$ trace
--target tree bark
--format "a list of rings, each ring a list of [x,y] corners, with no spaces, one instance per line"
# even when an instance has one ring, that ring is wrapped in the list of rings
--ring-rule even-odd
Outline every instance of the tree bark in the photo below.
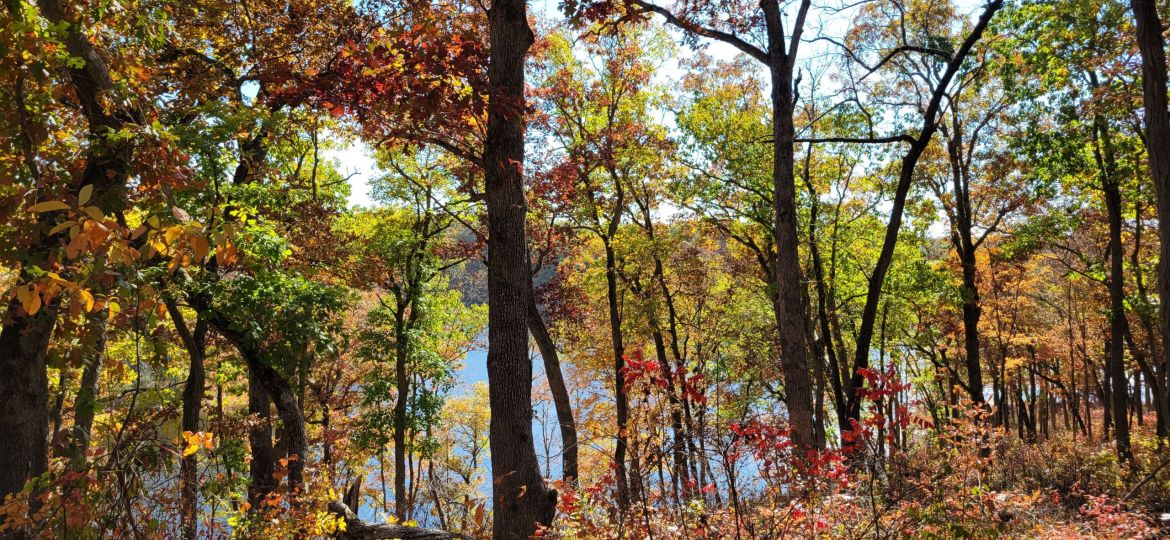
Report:
[[[789,48],[786,44],[779,3],[775,0],[762,1],[768,35],[768,66],[772,83],[771,95],[773,119],[773,171],[774,235],[776,246],[773,277],[774,310],[779,332],[779,346],[792,441],[799,449],[806,450],[816,448],[809,346],[807,339],[803,273],[800,265],[794,165],[795,134],[793,73],[804,17],[809,5],[809,0],[802,1]]]
[[[491,417],[490,428],[493,510],[493,539],[528,539],[539,526],[549,524],[555,511],[556,493],[547,488],[539,470],[532,433],[531,361],[528,355],[527,313],[530,306],[531,284],[525,235],[526,204],[523,185],[525,114],[524,81],[526,55],[535,38],[528,23],[526,0],[494,0],[488,12],[490,31],[490,57],[488,71],[490,87],[488,122],[482,159],[489,227],[488,244],[489,347],[487,363]]]
[[[48,387],[45,359],[48,343],[56,322],[55,308],[46,305],[36,315],[27,316],[16,300],[9,304],[0,338],[0,496],[20,492],[28,480],[47,471]]]
[[[1102,116],[1096,115],[1094,126],[1099,143],[1097,150],[1099,163],[1103,164],[1100,176],[1105,199],[1109,229],[1109,244],[1108,249],[1110,265],[1109,278],[1110,306],[1109,312],[1110,334],[1108,345],[1107,371],[1109,384],[1109,402],[1106,406],[1111,408],[1117,454],[1121,462],[1132,462],[1133,457],[1131,449],[1128,412],[1128,379],[1125,367],[1124,347],[1127,323],[1125,309],[1124,276],[1124,257],[1122,243],[1122,204],[1115,160],[1115,150],[1106,122]],[[1092,75],[1096,87],[1096,75]]]
[[[1164,391],[1157,409],[1170,414],[1170,302],[1165,300],[1170,298],[1170,236],[1165,232],[1170,226],[1170,111],[1168,107],[1167,89],[1168,79],[1162,23],[1154,0],[1130,0],[1135,16],[1137,42],[1142,58],[1144,118],[1147,133],[1146,144],[1148,162],[1156,193],[1156,206],[1159,225],[1160,246],[1158,272],[1158,293],[1162,300],[1159,307],[1162,363],[1160,386]]]
[[[189,356],[189,370],[182,397],[182,408],[181,431],[195,433],[200,431],[201,406],[206,381],[204,367],[206,336],[209,325],[205,319],[198,317],[193,333],[187,325],[185,319],[176,302],[170,298],[165,298],[165,304],[178,334]],[[198,493],[199,489],[197,473],[198,460],[197,453],[182,457],[180,465],[180,517],[183,540],[194,540],[198,534]]]
[[[249,429],[249,439],[251,458],[249,465],[250,478],[249,501],[257,510],[266,497],[275,490],[273,472],[275,468],[275,451],[273,443],[273,433],[270,417],[270,401],[267,393],[256,375],[249,370],[248,385],[248,414],[254,417],[259,423]]]

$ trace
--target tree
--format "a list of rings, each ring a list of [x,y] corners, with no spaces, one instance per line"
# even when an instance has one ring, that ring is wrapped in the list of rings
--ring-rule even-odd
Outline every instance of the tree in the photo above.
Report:
[[[526,0],[494,0],[488,11],[490,39],[489,84],[493,90],[488,99],[487,129],[481,158],[484,172],[488,227],[488,250],[489,338],[488,369],[491,407],[491,435],[493,487],[493,538],[528,538],[539,525],[550,523],[555,511],[556,493],[545,486],[537,464],[531,422],[531,361],[528,356],[527,319],[532,291],[525,235],[525,199],[523,186],[525,109],[524,103],[525,57],[535,38],[528,23]]]
[[[770,0],[759,3],[758,12],[746,2],[720,8],[715,14],[708,16],[709,7],[706,2],[683,1],[670,8],[641,0],[591,4],[583,2],[565,2],[567,10],[575,15],[614,11],[622,15],[627,11],[642,15],[656,14],[694,39],[702,37],[727,43],[765,66],[770,76],[771,89],[773,157],[772,161],[773,223],[776,252],[770,263],[774,268],[770,285],[779,335],[779,358],[784,374],[785,392],[794,442],[804,448],[813,449],[816,445],[809,351],[806,334],[803,276],[800,263],[796,200],[797,195],[794,150],[796,141],[795,118],[796,97],[794,83],[797,58],[807,15],[812,2],[802,0],[798,5],[789,29],[784,26],[784,12],[779,1]],[[753,12],[753,16],[724,18],[717,14],[723,11],[736,13]],[[745,37],[754,33],[763,37],[763,45],[752,44]]]
[[[440,393],[449,387],[453,376],[450,363],[457,359],[441,356],[434,344],[443,333],[470,342],[481,330],[472,323],[468,330],[458,332],[465,324],[444,325],[442,321],[462,321],[468,319],[457,291],[444,291],[443,273],[465,261],[454,245],[457,207],[438,205],[453,194],[445,164],[458,159],[438,152],[422,152],[412,155],[393,154],[382,157],[391,173],[376,183],[374,191],[386,210],[355,215],[341,229],[352,236],[357,254],[352,266],[356,269],[349,281],[374,291],[378,301],[367,317],[368,328],[361,333],[362,354],[377,364],[364,386],[366,405],[373,409],[366,425],[377,447],[385,445],[383,432],[390,431],[394,449],[394,473],[395,517],[402,522],[409,519],[414,504],[408,487],[407,455],[416,451],[415,436],[428,432],[438,420]],[[381,404],[393,401],[391,417],[381,414]],[[465,347],[454,347],[453,351],[462,352]]]
[[[926,102],[919,102],[921,122],[916,136],[906,135],[894,136],[893,140],[906,142],[909,146],[902,158],[896,187],[885,235],[878,258],[869,277],[869,285],[857,335],[855,355],[849,384],[852,394],[847,399],[847,415],[851,423],[861,418],[861,398],[857,393],[864,383],[864,371],[870,367],[870,353],[884,281],[890,267],[902,221],[907,196],[915,175],[915,168],[922,157],[938,127],[938,118],[943,106],[943,99],[952,81],[963,66],[968,55],[982,36],[993,16],[1004,5],[1000,0],[987,3],[979,18],[952,54],[943,54],[944,63],[934,63],[934,69],[942,71],[936,77],[929,78],[929,93],[922,97]],[[921,50],[912,43],[906,42],[905,34],[898,32],[901,41],[871,68],[852,53],[848,55],[869,71],[873,71],[898,55]],[[875,136],[870,138],[876,142],[889,142],[890,138],[883,139]],[[894,26],[900,24],[897,19],[890,19]],[[928,49],[925,54],[936,54]]]
[[[1159,231],[1164,228],[1163,224],[1170,222],[1170,153],[1166,151],[1170,140],[1170,113],[1167,108],[1167,73],[1162,25],[1155,3],[1147,0],[1133,0],[1131,4],[1134,14],[1138,46],[1142,57],[1142,83],[1144,103],[1143,111],[1146,134],[1145,139],[1149,170],[1155,186],[1157,215],[1160,224]],[[1170,345],[1170,303],[1163,301],[1160,305],[1160,336],[1162,344],[1162,355],[1161,382],[1156,377],[1153,382],[1161,387],[1161,396],[1156,405],[1163,419],[1161,433],[1165,437],[1169,428],[1165,425],[1170,419]],[[1170,298],[1170,248],[1170,242],[1165,241],[1165,234],[1161,234],[1160,253],[1158,272],[1158,290],[1160,298]]]

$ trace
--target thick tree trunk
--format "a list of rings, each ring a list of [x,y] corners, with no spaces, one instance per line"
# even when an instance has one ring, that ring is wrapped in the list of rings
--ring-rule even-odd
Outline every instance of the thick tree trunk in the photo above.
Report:
[[[0,496],[20,492],[28,480],[47,471],[48,387],[45,359],[48,343],[56,322],[55,308],[46,306],[34,316],[27,316],[20,306],[20,302],[14,299],[8,306],[3,330],[0,334]]]
[[[1162,365],[1160,386],[1163,390],[1160,403],[1155,406],[1165,414],[1170,414],[1170,300],[1170,264],[1170,235],[1166,232],[1170,225],[1170,112],[1168,108],[1167,89],[1168,79],[1162,23],[1154,0],[1130,0],[1135,16],[1137,40],[1142,59],[1144,110],[1144,119],[1147,132],[1146,143],[1149,166],[1156,192],[1160,242],[1158,274],[1158,292],[1161,299],[1160,305],[1161,361]]]
[[[273,444],[273,433],[270,417],[270,401],[267,393],[256,375],[249,370],[248,385],[248,413],[259,422],[249,429],[249,439],[251,458],[249,465],[250,478],[249,500],[254,508],[258,509],[265,498],[275,490],[273,473],[275,468],[275,450]]]
[[[526,204],[523,185],[525,113],[524,83],[525,57],[535,38],[528,23],[526,0],[494,0],[489,10],[490,40],[489,83],[493,91],[489,98],[488,123],[482,158],[489,227],[488,244],[489,347],[487,364],[491,411],[490,434],[493,501],[493,539],[526,539],[532,536],[538,526],[550,524],[555,511],[556,493],[547,489],[538,466],[532,432],[531,361],[528,355],[527,315],[530,303],[531,284],[525,235]]]
[[[544,366],[546,375],[556,410],[562,445],[562,478],[571,485],[576,483],[579,477],[578,466],[578,447],[576,426],[569,394],[563,375],[556,345],[550,334],[533,296],[529,304],[527,323],[529,330],[537,344]]]
[[[45,360],[48,344],[56,323],[57,311],[52,302],[30,317],[14,298],[7,307],[0,336],[0,498],[21,491],[27,480],[47,470],[48,388]],[[119,110],[118,114],[108,114],[102,104],[102,98],[114,88],[105,60],[66,13],[59,0],[43,0],[37,5],[50,23],[67,23],[63,41],[69,54],[84,60],[84,66],[69,69],[68,74],[82,111],[89,124],[91,138],[104,140],[105,130],[116,130],[138,119],[138,113],[131,108]],[[75,196],[83,186],[94,185],[93,200],[107,215],[120,206],[133,150],[132,142],[93,144],[88,147],[82,176],[68,188]],[[32,264],[43,263],[58,245],[57,238],[42,236],[30,247],[27,255]],[[38,228],[50,225],[51,213],[41,213]],[[16,17],[20,17],[19,8],[9,7]]]

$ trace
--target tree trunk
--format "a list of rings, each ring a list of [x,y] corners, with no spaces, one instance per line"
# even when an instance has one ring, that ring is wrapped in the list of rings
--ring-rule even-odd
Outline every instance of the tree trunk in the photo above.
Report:
[[[1135,16],[1137,41],[1142,58],[1144,117],[1147,132],[1146,145],[1149,166],[1156,192],[1160,242],[1158,293],[1163,300],[1160,304],[1161,358],[1163,366],[1161,371],[1162,403],[1157,406],[1161,410],[1170,414],[1170,303],[1164,300],[1170,298],[1170,240],[1165,232],[1170,225],[1170,113],[1168,109],[1167,90],[1168,79],[1162,23],[1154,0],[1130,0]]]
[[[779,333],[779,346],[792,441],[801,451],[816,448],[809,346],[806,337],[806,315],[803,273],[800,265],[794,165],[795,123],[794,117],[795,99],[792,79],[802,20],[796,23],[790,52],[786,48],[779,4],[773,0],[760,3],[764,8],[768,37],[772,103],[774,236],[776,245],[772,289],[774,311]],[[807,0],[801,6],[802,14],[808,5]]]
[[[56,324],[57,308],[51,301],[33,316],[26,313],[15,298],[7,305],[0,337],[0,498],[21,491],[27,480],[47,470],[48,388],[45,360],[48,344]],[[93,202],[107,215],[120,208],[133,150],[133,141],[113,142],[105,141],[104,134],[107,130],[116,130],[140,118],[133,106],[120,109],[118,114],[108,114],[102,104],[103,95],[112,91],[114,86],[105,60],[67,15],[59,0],[41,0],[37,5],[47,20],[56,24],[66,23],[63,41],[69,55],[83,59],[85,65],[67,70],[82,112],[89,124],[91,138],[105,142],[87,146],[84,169],[78,181],[68,187],[75,196],[83,186],[93,185]],[[57,238],[42,236],[28,249],[27,257],[32,264],[43,263],[58,245]],[[37,225],[42,230],[52,223],[51,213],[40,213]],[[16,4],[9,3],[10,11],[18,18],[23,16]],[[22,280],[32,277],[22,272]]]
[[[275,466],[275,450],[273,444],[273,432],[270,420],[270,401],[267,393],[256,375],[249,369],[248,386],[248,413],[260,422],[249,429],[249,442],[251,449],[249,500],[253,508],[258,509],[266,497],[275,490],[273,473]]]
[[[406,405],[411,394],[411,379],[406,372],[406,365],[409,358],[409,337],[406,326],[406,299],[399,296],[397,308],[394,313],[394,383],[396,395],[394,401],[394,429],[392,434],[394,443],[394,517],[401,521],[407,521],[406,513],[409,501],[409,495],[406,490]]]
[[[544,366],[546,375],[555,406],[562,443],[562,478],[571,485],[575,485],[579,477],[577,432],[569,394],[564,379],[557,349],[533,297],[529,304],[528,315],[528,328],[537,344]]]
[[[206,336],[209,325],[205,319],[199,318],[196,322],[194,333],[190,330],[176,302],[172,299],[166,297],[165,304],[189,357],[189,370],[182,397],[182,410],[181,431],[195,433],[200,431],[201,405],[206,381],[204,367]],[[180,514],[183,540],[194,540],[198,534],[198,498],[197,453],[182,457],[180,465]]]
[[[397,395],[394,410],[393,440],[394,444],[394,485],[395,517],[400,521],[406,521],[410,499],[406,486],[407,474],[406,470],[407,446],[406,436],[407,420],[407,406],[410,394],[410,378],[407,371],[407,365],[409,354],[409,334],[406,328],[404,298],[399,298],[398,308],[396,312],[395,377]]]
[[[865,382],[861,370],[869,367],[870,346],[872,342],[878,306],[885,277],[891,265],[906,202],[916,166],[932,137],[938,128],[937,119],[947,87],[976,42],[980,39],[992,17],[1003,6],[1003,0],[992,0],[986,7],[970,33],[952,57],[932,94],[931,100],[923,114],[918,136],[914,139],[903,158],[889,220],[878,259],[870,276],[868,289],[856,340],[856,351],[849,389],[848,416],[851,422],[860,420],[861,402],[856,390]]]
[[[964,134],[957,110],[953,109],[949,132],[945,130],[948,161],[950,166],[953,202],[947,213],[952,225],[952,244],[961,264],[961,290],[965,360],[968,382],[967,386],[970,399],[975,404],[981,406],[985,402],[980,353],[979,322],[982,314],[977,277],[976,243],[973,236],[974,217],[970,195],[970,164],[964,160]],[[1001,393],[995,403],[999,407],[1003,397]],[[940,200],[946,204],[940,191]]]
[[[0,496],[20,492],[28,480],[47,471],[48,384],[45,362],[47,347],[56,322],[55,307],[45,306],[35,315],[28,317],[20,306],[20,302],[14,299],[9,304],[0,338]]]
[[[95,339],[92,347],[84,357],[82,377],[74,404],[74,423],[70,434],[67,455],[76,468],[85,462],[91,438],[92,427],[96,412],[98,384],[101,366],[104,356],[106,346],[109,309],[101,309],[91,314],[87,326],[87,333]]]
[[[526,539],[532,536],[538,526],[550,524],[555,511],[556,493],[547,489],[539,470],[532,433],[531,361],[528,355],[527,314],[530,302],[531,284],[525,235],[526,204],[523,185],[525,113],[524,84],[524,61],[535,36],[528,24],[526,0],[494,0],[488,12],[491,51],[488,72],[490,88],[488,122],[482,160],[489,227],[488,244],[489,347],[487,363],[491,413],[490,430],[493,513],[493,539]]]
[[[1110,401],[1106,406],[1111,408],[1117,452],[1120,461],[1132,463],[1128,413],[1128,379],[1125,368],[1124,347],[1127,322],[1125,310],[1124,276],[1122,238],[1122,205],[1114,157],[1114,150],[1111,137],[1103,117],[1097,115],[1095,125],[1101,143],[1099,148],[1104,164],[1101,176],[1109,226],[1109,244],[1110,276],[1109,280],[1110,302],[1109,319],[1110,323],[1109,352],[1107,360]]]
[[[615,450],[614,459],[617,495],[617,501],[620,508],[626,508],[630,499],[628,476],[625,462],[628,448],[628,430],[629,400],[625,386],[625,352],[621,329],[621,319],[618,294],[616,260],[616,256],[611,243],[613,235],[604,238],[606,263],[607,301],[613,353],[617,432],[615,439]],[[613,217],[610,228],[615,230],[621,214],[619,209]]]

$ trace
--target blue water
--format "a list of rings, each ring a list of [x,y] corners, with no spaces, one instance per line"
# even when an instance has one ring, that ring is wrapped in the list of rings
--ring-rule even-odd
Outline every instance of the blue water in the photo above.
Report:
[[[532,427],[534,438],[537,442],[536,451],[542,474],[547,478],[557,478],[561,475],[560,446],[559,431],[556,424],[555,411],[551,402],[534,401],[533,406],[539,410],[539,415],[534,414]],[[448,397],[462,397],[470,394],[473,384],[478,382],[487,383],[488,379],[486,367],[487,357],[487,348],[470,350],[462,360],[460,368],[456,372],[457,384]],[[364,520],[377,522],[386,520],[380,506],[365,498],[362,506],[357,513]],[[415,514],[417,521],[424,526],[437,526],[437,523],[432,523],[433,517],[428,514],[430,500],[425,498],[419,501]],[[376,458],[372,458],[368,464],[370,473],[364,480],[365,486],[380,487],[379,465]],[[543,362],[538,353],[532,352],[533,366],[534,386],[545,384],[540,379],[544,379]],[[482,494],[490,506],[490,482],[484,481],[481,486]],[[391,481],[392,460],[387,459],[387,482]],[[490,447],[483,465],[490,463]],[[553,444],[547,449],[542,442],[547,439]],[[486,334],[480,342],[486,346]],[[543,424],[539,419],[542,414],[546,419]],[[392,492],[392,486],[388,486],[388,492]],[[389,493],[392,501],[393,494]]]

